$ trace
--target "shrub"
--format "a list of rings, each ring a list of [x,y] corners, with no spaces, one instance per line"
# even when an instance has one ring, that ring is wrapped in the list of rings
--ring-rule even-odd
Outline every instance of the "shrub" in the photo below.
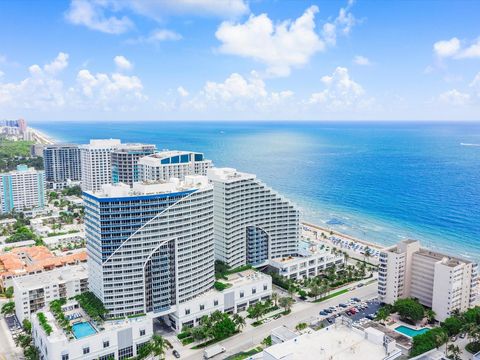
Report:
[[[37,317],[42,328],[43,328],[47,335],[50,335],[52,332],[53,331],[45,316],[42,312],[38,312],[40,313],[37,313]]]

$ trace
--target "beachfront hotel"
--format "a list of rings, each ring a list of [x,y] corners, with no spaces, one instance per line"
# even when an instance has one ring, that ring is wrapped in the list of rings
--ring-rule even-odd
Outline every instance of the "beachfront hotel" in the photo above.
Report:
[[[124,184],[104,185],[101,191],[84,192],[85,212],[85,225],[90,279],[89,288],[103,303],[112,318],[154,312],[158,314],[171,312],[172,306],[188,301],[212,288],[214,281],[213,214],[213,190],[206,177],[200,176],[186,176],[183,182],[173,178],[169,182],[143,183],[134,183],[133,187]]]
[[[154,153],[156,149],[156,145],[146,144],[141,144],[130,143],[126,144],[122,144],[111,151],[111,165],[112,183],[122,183],[130,185],[141,180],[138,167],[138,162],[140,158]]]
[[[208,170],[208,177],[214,188],[214,222],[215,258],[233,267],[249,264],[257,265],[266,264],[271,259],[297,255],[298,249],[298,242],[300,237],[299,212],[297,208],[286,199],[257,179],[255,175],[241,172],[231,168],[213,168]]]
[[[16,170],[6,173],[0,174],[0,189],[1,213],[5,214],[13,211],[32,212],[41,211],[45,206],[45,172],[42,170],[36,170],[33,168],[28,168],[27,165],[18,165]]]
[[[411,240],[404,240],[396,245],[382,250],[379,259],[378,292],[380,301],[385,303],[392,304],[399,298],[417,298],[422,305],[432,308],[436,315],[436,320],[442,321],[451,315],[454,310],[465,311],[476,303],[477,276],[477,265],[468,260],[433,251],[420,247],[419,241]]]
[[[203,153],[200,153],[188,151],[163,151],[141,158],[138,162],[138,166],[140,174],[140,179],[144,181],[157,181],[164,180],[166,181],[173,177],[182,179],[187,175],[207,175],[207,169],[212,168],[212,161],[205,158]]]
[[[90,140],[89,144],[80,145],[81,179],[82,183],[81,186],[83,191],[97,191],[101,190],[102,185],[111,183],[112,172],[111,167],[111,152],[122,143],[119,139],[96,139],[94,140]]]
[[[80,150],[77,144],[52,144],[52,145],[43,145],[43,155],[45,174],[47,189],[62,189],[73,183],[78,183],[81,179],[81,169]]]

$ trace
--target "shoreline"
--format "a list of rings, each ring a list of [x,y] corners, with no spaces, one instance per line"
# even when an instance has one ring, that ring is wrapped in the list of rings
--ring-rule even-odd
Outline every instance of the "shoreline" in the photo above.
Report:
[[[57,143],[56,139],[53,138],[44,133],[37,129],[32,127],[27,127],[28,131],[32,134],[34,140],[37,144],[44,145],[51,145]]]

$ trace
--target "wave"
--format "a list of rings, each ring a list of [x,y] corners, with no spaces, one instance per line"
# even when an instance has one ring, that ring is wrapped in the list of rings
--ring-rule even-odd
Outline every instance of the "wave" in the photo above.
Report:
[[[460,143],[461,146],[469,146],[480,147],[480,144],[476,143]]]

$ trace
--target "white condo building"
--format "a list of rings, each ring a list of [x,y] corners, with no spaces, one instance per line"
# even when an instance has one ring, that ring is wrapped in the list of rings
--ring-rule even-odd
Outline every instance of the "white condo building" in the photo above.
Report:
[[[90,143],[85,145],[80,145],[81,171],[82,191],[97,191],[101,190],[102,185],[111,183],[112,179],[111,162],[111,151],[120,145],[121,141],[117,139],[96,139],[94,140],[90,140]]]
[[[298,241],[300,237],[299,212],[297,208],[286,199],[257,179],[255,175],[239,172],[231,168],[213,168],[208,170],[208,177],[214,187],[214,222],[215,258],[233,267],[249,264],[265,264],[271,259],[295,255],[298,250]]]
[[[171,312],[175,306],[190,300],[212,288],[214,281],[213,212],[213,190],[205,176],[186,176],[183,182],[173,178],[168,182],[134,183],[132,188],[125,184],[105,185],[101,191],[84,193],[87,248],[90,277],[89,288],[101,300],[112,318],[153,312],[158,315]]]
[[[30,319],[30,315],[48,305],[51,301],[62,298],[70,298],[88,290],[88,272],[86,264],[78,264],[80,265],[69,266],[46,272],[39,273],[13,279],[13,285],[15,297],[15,309],[17,317],[20,323],[25,319]]]
[[[122,144],[115,148],[111,153],[111,161],[112,183],[124,183],[130,185],[141,180],[138,162],[142,157],[155,153],[156,146],[151,144],[144,144],[128,143],[126,144]]]
[[[6,173],[0,174],[0,191],[1,213],[9,213],[13,211],[33,211],[43,209],[45,205],[45,174],[43,170],[36,170],[33,168],[29,168],[25,165],[18,165],[17,170]]]
[[[212,161],[205,159],[203,154],[189,151],[162,151],[151,155],[142,157],[138,162],[138,166],[141,180],[146,181],[153,181],[168,180],[173,177],[182,179],[187,175],[207,175],[207,169],[212,168]]]
[[[477,297],[477,264],[467,260],[436,252],[420,247],[420,242],[413,240],[405,240],[394,246],[385,249],[380,253],[379,262],[379,269],[378,292],[380,301],[391,304],[400,298],[417,298],[423,305],[431,308],[436,314],[436,319],[442,321],[451,315],[454,310],[464,311],[475,304]]]

